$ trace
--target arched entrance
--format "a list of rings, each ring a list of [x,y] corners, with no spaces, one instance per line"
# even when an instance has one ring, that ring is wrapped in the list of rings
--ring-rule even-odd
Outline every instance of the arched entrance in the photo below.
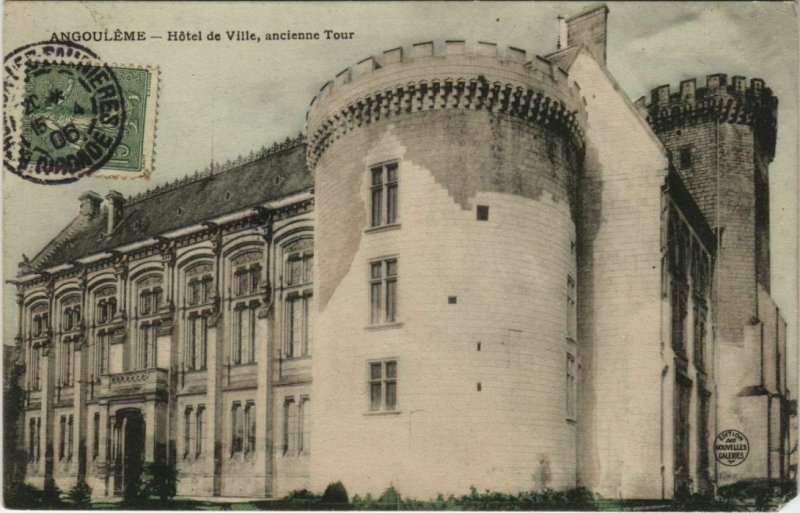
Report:
[[[123,495],[136,481],[140,476],[144,459],[145,425],[143,416],[139,410],[126,410],[117,413],[112,428],[112,445],[111,458],[114,471],[114,495]]]

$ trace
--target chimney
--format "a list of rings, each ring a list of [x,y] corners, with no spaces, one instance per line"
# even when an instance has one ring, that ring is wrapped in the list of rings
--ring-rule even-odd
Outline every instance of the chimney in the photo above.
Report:
[[[588,48],[596,59],[605,67],[606,61],[607,24],[608,8],[604,3],[597,6],[588,8],[576,14],[566,18],[565,22],[567,35],[566,42],[567,47],[577,46],[583,44]],[[558,35],[561,40],[561,28]]]
[[[92,218],[99,213],[100,205],[102,201],[102,197],[94,191],[87,191],[79,196],[80,205],[78,214],[87,218]]]
[[[568,26],[566,20],[564,16],[558,16],[558,36],[557,49],[561,49],[566,48],[567,44],[568,36]]]
[[[120,222],[123,216],[123,210],[124,196],[120,193],[111,189],[106,195],[107,209],[107,233],[109,234],[113,232],[113,231]]]

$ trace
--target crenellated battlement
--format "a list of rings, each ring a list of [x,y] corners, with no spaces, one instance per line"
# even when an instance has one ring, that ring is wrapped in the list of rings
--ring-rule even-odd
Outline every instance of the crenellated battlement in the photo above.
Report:
[[[744,76],[734,76],[729,80],[726,74],[719,73],[706,76],[705,86],[698,88],[696,78],[682,81],[677,91],[672,91],[669,84],[653,88],[649,97],[641,97],[634,104],[640,110],[656,133],[682,126],[686,126],[713,121],[752,126],[761,140],[768,155],[773,156],[777,127],[777,110],[778,100],[761,78],[752,78],[749,83]]]
[[[319,94],[312,100],[307,117],[308,163],[312,168],[328,146],[343,134],[363,125],[380,119],[418,111],[445,109],[485,110],[507,114],[565,133],[576,146],[583,148],[582,124],[585,117],[584,106],[579,87],[565,72],[538,55],[530,61],[525,50],[509,47],[501,52],[495,43],[479,42],[472,48],[463,40],[449,40],[439,45],[430,41],[413,44],[409,49],[400,47],[387,50],[379,56],[370,56],[343,70],[332,80],[323,85]]]

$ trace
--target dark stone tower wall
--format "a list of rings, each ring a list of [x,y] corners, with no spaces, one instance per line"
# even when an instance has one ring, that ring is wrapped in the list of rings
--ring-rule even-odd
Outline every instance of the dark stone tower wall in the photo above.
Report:
[[[759,316],[757,284],[770,291],[769,214],[768,167],[774,156],[777,100],[760,79],[752,79],[748,87],[744,77],[734,76],[729,83],[725,74],[707,76],[705,88],[696,88],[695,80],[682,81],[678,92],[671,93],[668,85],[653,89],[649,103],[641,98],[636,104],[646,109],[648,120],[670,153],[671,161],[697,202],[709,225],[718,232],[719,256],[717,263],[717,319],[722,342],[742,343],[743,327]]]

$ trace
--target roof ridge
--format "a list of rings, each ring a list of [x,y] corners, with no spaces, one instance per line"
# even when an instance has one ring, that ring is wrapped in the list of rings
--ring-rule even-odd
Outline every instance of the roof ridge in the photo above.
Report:
[[[282,142],[274,142],[271,147],[262,146],[262,148],[245,156],[240,156],[233,160],[227,160],[221,164],[212,161],[202,172],[195,170],[193,174],[188,174],[171,182],[156,186],[143,192],[126,197],[125,206],[130,205],[182,187],[216,175],[222,173],[237,169],[249,163],[287,151],[305,143],[305,135],[301,132],[293,138],[288,137]]]

